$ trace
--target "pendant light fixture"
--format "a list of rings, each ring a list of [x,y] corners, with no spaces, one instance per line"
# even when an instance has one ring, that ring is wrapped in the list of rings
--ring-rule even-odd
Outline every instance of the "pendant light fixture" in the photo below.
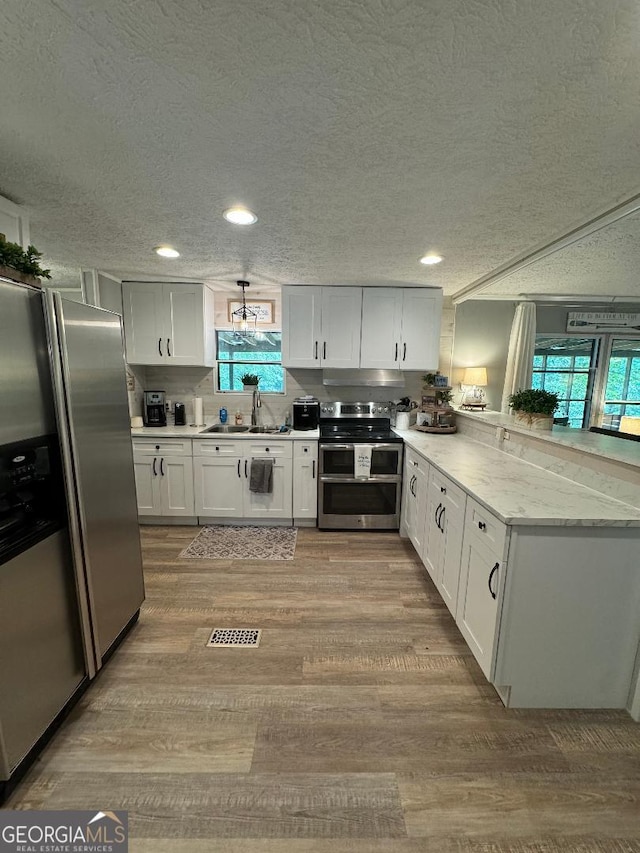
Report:
[[[245,289],[251,285],[248,281],[239,280],[235,283],[242,288],[242,304],[239,308],[232,312],[232,327],[234,332],[245,337],[255,336],[257,331],[257,313],[246,305]]]

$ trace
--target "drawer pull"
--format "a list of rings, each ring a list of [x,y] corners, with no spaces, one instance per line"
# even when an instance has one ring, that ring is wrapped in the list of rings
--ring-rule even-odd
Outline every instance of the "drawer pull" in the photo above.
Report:
[[[219,451],[220,449],[219,445],[218,447],[217,445],[215,448],[216,451]]]
[[[486,523],[479,521],[478,524],[478,528],[483,531],[487,530],[486,529]]]
[[[442,486],[440,488],[441,493],[446,494],[446,488]]]
[[[488,586],[491,596],[495,600],[497,596],[497,592],[494,591],[492,587],[492,581],[494,574],[496,574],[499,568],[499,564],[497,561],[491,570],[489,575],[488,582]]]
[[[155,447],[156,450],[159,450],[160,448],[159,444],[158,446],[157,444]]]

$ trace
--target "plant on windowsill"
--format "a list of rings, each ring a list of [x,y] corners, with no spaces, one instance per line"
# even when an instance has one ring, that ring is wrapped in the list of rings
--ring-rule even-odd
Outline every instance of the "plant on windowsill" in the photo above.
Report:
[[[253,391],[255,387],[259,385],[259,379],[258,375],[250,373],[246,373],[241,376],[241,380],[243,387],[245,391]]]
[[[41,268],[38,262],[42,255],[33,245],[29,245],[25,252],[19,244],[8,241],[0,234],[0,275],[24,283],[39,286],[41,278],[51,279],[50,270]]]
[[[524,389],[516,392],[509,397],[509,405],[514,410],[515,421],[532,429],[543,430],[551,430],[553,423],[553,416],[559,405],[559,398],[557,394],[540,389]]]

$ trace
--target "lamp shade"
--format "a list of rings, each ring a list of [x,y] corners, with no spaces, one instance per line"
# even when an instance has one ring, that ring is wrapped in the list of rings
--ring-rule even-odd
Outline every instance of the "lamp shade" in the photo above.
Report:
[[[485,367],[469,367],[465,369],[461,384],[465,385],[482,386],[487,386],[487,371]]]

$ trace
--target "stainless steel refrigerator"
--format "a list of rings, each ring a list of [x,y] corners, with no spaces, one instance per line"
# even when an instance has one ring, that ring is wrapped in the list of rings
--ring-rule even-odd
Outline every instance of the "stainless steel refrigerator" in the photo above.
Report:
[[[0,556],[0,797],[15,771],[27,762],[66,707],[96,673],[138,614],[144,595],[121,325],[119,315],[0,279]]]

